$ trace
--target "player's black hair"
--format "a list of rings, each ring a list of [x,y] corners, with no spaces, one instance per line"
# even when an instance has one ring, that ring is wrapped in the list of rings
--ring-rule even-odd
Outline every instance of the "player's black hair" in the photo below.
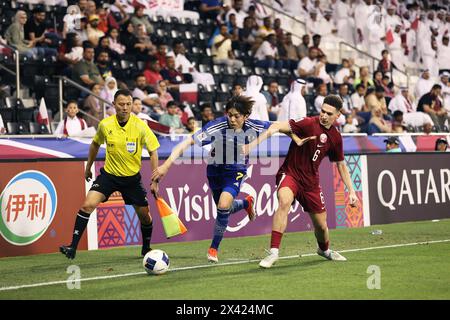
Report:
[[[116,101],[116,100],[119,95],[128,96],[132,96],[131,92],[127,89],[120,89],[115,93],[114,97],[114,101]]]
[[[441,89],[442,89],[442,86],[439,84],[435,84],[434,86],[433,84],[432,90]]]
[[[323,104],[327,104],[336,108],[337,111],[339,111],[342,109],[343,103],[342,99],[339,96],[335,95],[329,95],[327,96],[326,96],[323,102]]]
[[[233,97],[227,102],[226,107],[226,111],[227,113],[230,109],[234,108],[241,114],[245,116],[251,114],[254,102],[251,98],[244,96],[237,96]]]

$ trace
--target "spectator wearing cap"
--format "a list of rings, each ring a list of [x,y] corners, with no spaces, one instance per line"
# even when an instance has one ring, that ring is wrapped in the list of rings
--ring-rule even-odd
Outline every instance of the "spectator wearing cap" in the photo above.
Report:
[[[444,138],[438,138],[435,143],[435,151],[442,152],[446,152],[448,148],[448,141]]]
[[[391,153],[395,153],[402,152],[401,148],[400,147],[400,142],[398,138],[394,136],[391,136],[384,140],[384,141],[386,144],[386,152]]]
[[[414,94],[415,96],[416,101],[418,101],[422,96],[430,91],[434,84],[434,82],[430,77],[430,73],[428,69],[424,69],[421,75],[415,86]]]
[[[430,92],[422,96],[418,103],[417,110],[423,112],[427,113],[433,121],[435,126],[441,130],[443,130],[446,119],[447,120],[448,116],[447,112],[443,106],[441,101],[441,97],[442,87],[438,84],[434,84]]]
[[[97,14],[93,14],[89,16],[89,23],[87,27],[88,39],[92,44],[94,47],[98,47],[99,39],[105,35],[105,33],[98,28],[100,18]]]
[[[439,73],[441,74],[444,72],[449,72],[450,74],[450,51],[449,38],[449,34],[444,34],[442,38],[442,41],[438,46],[437,62],[439,67]]]

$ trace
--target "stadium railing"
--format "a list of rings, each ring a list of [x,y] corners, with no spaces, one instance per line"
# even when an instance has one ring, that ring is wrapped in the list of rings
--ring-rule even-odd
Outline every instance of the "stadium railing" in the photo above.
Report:
[[[9,49],[12,51],[15,57],[15,62],[16,68],[15,72],[12,71],[5,66],[3,66],[0,62],[0,67],[16,77],[16,98],[19,99],[22,97],[20,87],[20,56],[19,51],[15,48],[11,46],[10,46],[4,42],[0,42],[0,45]]]

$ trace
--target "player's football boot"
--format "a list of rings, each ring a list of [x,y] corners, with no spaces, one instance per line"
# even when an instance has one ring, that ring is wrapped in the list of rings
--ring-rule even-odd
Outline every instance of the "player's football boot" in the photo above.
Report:
[[[65,246],[63,245],[59,247],[61,253],[65,255],[68,259],[74,259],[76,255],[76,249],[69,246]]]
[[[152,248],[142,247],[141,251],[141,255],[144,257],[146,254],[152,250]]]
[[[338,261],[346,261],[347,259],[343,256],[337,252],[329,249],[325,251],[324,251],[319,248],[317,250],[317,254],[329,260]]]
[[[247,200],[249,204],[248,208],[245,209],[249,218],[250,221],[254,221],[256,218],[256,213],[254,207],[254,198],[251,196],[247,196],[245,199]]]
[[[260,261],[259,266],[263,268],[271,268],[273,264],[277,263],[276,262],[279,258],[278,254],[270,251],[266,250],[269,254],[263,259]]]
[[[207,254],[207,258],[209,262],[216,263],[218,262],[218,254],[217,249],[211,248],[210,247]]]

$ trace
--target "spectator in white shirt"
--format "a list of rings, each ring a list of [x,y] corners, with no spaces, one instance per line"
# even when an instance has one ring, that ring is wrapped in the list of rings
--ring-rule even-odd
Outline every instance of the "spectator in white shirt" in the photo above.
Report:
[[[226,17],[226,21],[229,21],[229,17],[231,14],[235,14],[236,18],[236,23],[238,28],[243,28],[243,22],[247,14],[242,8],[243,4],[243,0],[234,0],[232,8],[227,12]]]
[[[450,72],[450,51],[449,40],[449,36],[450,35],[446,34],[442,37],[442,43],[438,46],[438,50],[437,61],[439,68],[439,72],[440,74],[446,71],[446,72]]]
[[[350,65],[350,64],[349,60],[344,58],[343,60],[342,58],[342,68],[337,71],[334,77],[334,83],[339,85],[344,83],[348,83],[349,78],[351,74]]]
[[[317,95],[314,101],[314,106],[316,110],[316,111],[318,115],[321,111],[323,102],[325,98],[328,94],[328,92],[326,84],[320,84],[317,89]]]
[[[283,64],[282,60],[279,59],[277,46],[276,45],[276,38],[275,34],[269,34],[265,39],[265,40],[257,50],[255,54],[256,61],[255,66],[267,69],[268,68],[275,68],[280,70]]]
[[[358,112],[363,110],[365,105],[365,101],[364,97],[366,93],[366,87],[362,84],[357,84],[355,92],[351,95],[351,99],[353,106],[353,108]]]
[[[431,91],[432,86],[434,85],[434,81],[430,78],[430,71],[426,68],[422,73],[421,78],[417,81],[414,92],[415,98],[417,101],[425,94]]]
[[[70,136],[75,136],[80,134],[82,130],[86,129],[87,127],[85,120],[77,116],[79,111],[78,106],[76,101],[69,101],[67,105],[65,110],[67,114],[63,121],[60,121],[54,133],[56,135],[61,135],[65,137]]]
[[[189,61],[185,55],[186,49],[182,41],[180,40],[175,40],[173,44],[174,55],[175,57],[175,68],[184,74],[191,74],[193,79],[193,83],[199,83],[203,85],[214,85],[215,83],[213,76],[209,73],[204,73],[200,72],[195,68],[194,64]]]
[[[300,77],[305,79],[310,82],[314,82],[314,85],[320,85],[323,81],[319,77],[320,69],[317,65],[318,63],[317,59],[318,55],[318,51],[315,47],[310,47],[308,52],[308,56],[303,58],[299,63],[298,68],[298,73]]]

